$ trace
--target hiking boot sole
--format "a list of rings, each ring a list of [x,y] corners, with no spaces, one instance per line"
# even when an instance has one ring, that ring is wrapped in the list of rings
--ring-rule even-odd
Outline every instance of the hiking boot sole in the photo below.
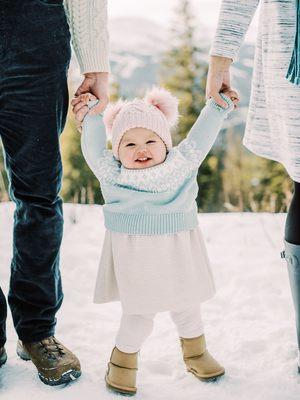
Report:
[[[67,371],[61,375],[61,376],[58,380],[54,380],[49,378],[44,377],[41,373],[38,373],[40,380],[45,384],[51,386],[55,386],[67,384],[76,380],[81,376],[81,371],[70,369],[72,370]]]
[[[30,361],[31,359],[31,358],[27,352],[22,348],[18,345],[16,350],[17,354],[22,360],[26,361]]]
[[[60,378],[56,380],[45,377],[42,373],[38,372],[38,375],[41,381],[45,384],[51,386],[55,386],[67,384],[74,381],[80,377],[81,375],[81,371],[70,369],[62,374]],[[31,357],[30,356],[25,349],[18,346],[17,349],[17,354],[22,360],[27,361],[31,361]]]

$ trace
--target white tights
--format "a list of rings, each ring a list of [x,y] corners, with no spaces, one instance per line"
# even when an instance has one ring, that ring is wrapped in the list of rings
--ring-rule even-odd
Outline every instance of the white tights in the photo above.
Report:
[[[155,314],[135,314],[131,315],[127,314],[123,314],[121,320],[120,327],[116,339],[116,347],[121,351],[128,353],[134,353],[139,351],[146,338],[151,334],[153,327]],[[179,312],[170,312],[170,315],[175,325],[176,325],[179,337],[186,338],[192,338],[200,336],[204,333],[203,322],[202,322],[200,306],[198,305]]]

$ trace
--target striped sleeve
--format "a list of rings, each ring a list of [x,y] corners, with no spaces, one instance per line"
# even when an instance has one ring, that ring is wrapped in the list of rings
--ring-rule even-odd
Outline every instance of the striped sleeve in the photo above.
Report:
[[[217,56],[227,57],[233,60],[237,58],[238,53],[244,39],[246,33],[251,22],[260,0],[222,0],[221,6],[216,34],[210,51],[210,55]]]

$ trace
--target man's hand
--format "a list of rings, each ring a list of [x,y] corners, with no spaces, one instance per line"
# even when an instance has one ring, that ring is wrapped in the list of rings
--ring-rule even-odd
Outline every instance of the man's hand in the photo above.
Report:
[[[82,124],[85,117],[89,112],[91,115],[95,115],[94,110],[99,105],[92,107],[94,108],[90,111],[89,110],[88,104],[90,101],[94,101],[98,99],[95,96],[90,93],[85,93],[80,95],[76,98],[72,100],[71,105],[75,100],[76,102],[75,106],[73,106],[73,112],[75,115],[75,120],[76,126],[79,132],[82,132]]]
[[[224,102],[219,94],[221,92],[229,92],[232,90],[230,84],[230,71],[229,71],[232,60],[226,57],[212,56],[210,58],[208,76],[207,75],[206,96],[207,99],[212,97],[221,107],[226,108],[227,106],[226,102]]]
[[[89,111],[87,105],[87,100],[90,96],[81,96],[84,94],[92,94],[99,100],[99,104],[93,108],[90,112],[91,115],[95,115],[103,112],[107,105],[109,101],[109,96],[108,91],[109,86],[108,84],[109,72],[97,72],[95,73],[86,73],[85,78],[82,83],[77,90],[75,94],[75,98],[71,102],[75,116],[76,123],[80,126],[85,116]]]

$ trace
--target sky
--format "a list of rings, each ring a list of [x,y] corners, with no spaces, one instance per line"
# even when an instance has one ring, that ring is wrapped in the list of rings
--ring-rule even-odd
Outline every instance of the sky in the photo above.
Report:
[[[141,17],[151,19],[161,24],[168,25],[172,18],[173,11],[178,3],[178,0],[129,0],[124,1],[116,0],[109,0],[108,12],[111,18],[118,17]],[[214,30],[217,24],[219,11],[221,3],[221,0],[191,0],[192,6],[197,20],[206,28],[210,30]],[[250,27],[246,40],[249,41],[254,41],[256,36],[257,26],[257,14]]]

